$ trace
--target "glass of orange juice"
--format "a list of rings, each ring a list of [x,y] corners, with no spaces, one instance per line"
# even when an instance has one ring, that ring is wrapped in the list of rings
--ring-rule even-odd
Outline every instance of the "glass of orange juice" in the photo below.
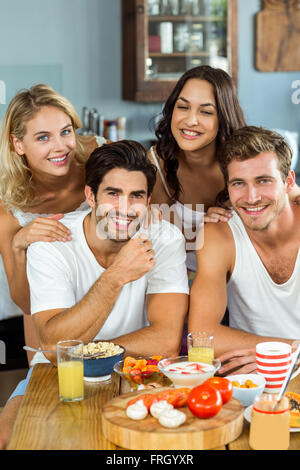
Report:
[[[83,365],[83,342],[79,340],[66,340],[57,342],[57,365],[58,369],[59,397],[62,402],[73,402],[83,400],[84,396]]]
[[[207,332],[192,332],[187,335],[188,355],[188,360],[192,362],[198,362],[212,364],[214,357],[214,336]]]

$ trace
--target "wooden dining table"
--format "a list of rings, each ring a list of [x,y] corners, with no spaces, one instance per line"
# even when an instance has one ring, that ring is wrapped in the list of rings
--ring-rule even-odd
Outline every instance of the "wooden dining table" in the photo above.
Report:
[[[113,443],[108,441],[102,432],[101,421],[101,413],[103,405],[112,399],[124,393],[129,393],[129,386],[127,381],[119,377],[116,373],[112,374],[111,379],[105,382],[91,383],[85,383],[85,396],[83,402],[63,403],[59,401],[57,368],[49,364],[38,364],[34,368],[17,416],[8,450],[123,450]],[[237,439],[215,450],[250,450],[249,443],[249,423],[244,419],[243,431]],[[290,432],[290,450],[300,450],[300,432]],[[300,393],[300,374],[289,383],[288,391]]]

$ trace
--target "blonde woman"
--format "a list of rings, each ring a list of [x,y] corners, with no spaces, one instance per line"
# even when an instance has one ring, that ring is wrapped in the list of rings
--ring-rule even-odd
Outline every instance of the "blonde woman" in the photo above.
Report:
[[[31,243],[38,241],[52,242],[56,240],[68,242],[72,235],[60,221],[65,213],[77,210],[84,210],[88,207],[85,201],[84,190],[84,164],[91,152],[106,140],[97,141],[93,136],[84,137],[77,134],[76,130],[81,127],[81,122],[72,104],[65,98],[46,85],[41,84],[19,92],[9,104],[3,120],[0,138],[0,310],[0,322],[5,327],[13,318],[17,323],[16,328],[22,330],[22,315],[24,311],[25,341],[36,348],[39,344],[30,315],[29,289],[26,273],[26,250]]]

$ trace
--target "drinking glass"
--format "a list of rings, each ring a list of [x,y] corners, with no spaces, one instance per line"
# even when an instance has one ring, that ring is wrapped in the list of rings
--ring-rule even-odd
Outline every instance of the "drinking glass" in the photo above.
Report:
[[[80,401],[84,399],[83,362],[83,342],[79,340],[66,340],[57,342],[57,364],[58,370],[59,392],[59,397],[62,402],[71,402]]]
[[[214,336],[207,332],[192,332],[187,335],[188,349],[188,360],[192,361],[205,363],[212,364],[214,357]]]
[[[290,415],[288,399],[284,396],[277,406],[277,395],[264,394],[255,398],[252,410],[250,427],[249,442],[250,447],[255,450],[285,450],[289,448],[290,434]]]

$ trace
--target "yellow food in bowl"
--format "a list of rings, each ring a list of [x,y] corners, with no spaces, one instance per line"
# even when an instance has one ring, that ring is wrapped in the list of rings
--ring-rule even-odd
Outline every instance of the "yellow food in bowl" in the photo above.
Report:
[[[248,388],[246,389],[253,388],[257,388],[258,386],[257,384],[253,383],[251,379],[247,379],[244,384],[241,384],[237,381],[232,381],[232,385],[235,387],[240,388]]]

